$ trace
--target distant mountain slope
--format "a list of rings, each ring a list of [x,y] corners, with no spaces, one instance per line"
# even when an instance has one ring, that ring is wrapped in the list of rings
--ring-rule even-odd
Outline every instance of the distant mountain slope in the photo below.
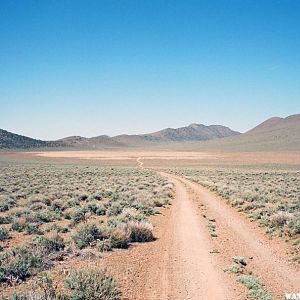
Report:
[[[245,133],[237,136],[219,139],[218,140],[196,143],[188,145],[191,149],[206,150],[229,151],[285,151],[300,150],[300,114],[292,115],[285,118],[276,117],[267,120]]]
[[[164,144],[175,142],[196,141],[213,139],[228,136],[232,136],[240,133],[233,131],[227,127],[219,125],[212,125],[208,126],[196,124],[192,124],[189,126],[175,129],[169,128],[156,132],[148,134],[134,135],[121,135],[114,137],[110,137],[106,135],[101,135],[96,137],[88,138],[77,136],[71,136],[55,141],[45,141],[34,139],[9,132],[4,130],[0,130],[0,149],[21,149],[50,148],[57,147],[55,148],[88,149],[98,149],[113,148],[145,146]]]
[[[172,128],[163,129],[163,130],[152,133],[139,135],[120,135],[112,138],[116,141],[132,146],[140,146],[152,144],[166,144],[174,142],[199,141],[205,140],[209,140],[223,137],[234,136],[241,133],[234,131],[227,127],[219,125],[213,125],[207,126],[200,124],[191,124],[191,125],[174,129]]]
[[[128,146],[120,142],[116,141],[112,138],[106,135],[102,135],[97,137],[87,138],[79,136],[73,136],[61,139],[59,141],[63,142],[66,147],[73,147],[81,149],[98,149],[107,148],[114,147],[112,148],[119,147],[124,147]]]
[[[231,130],[230,128],[219,125],[213,125],[207,126],[199,124],[192,124],[188,126],[179,128],[169,128],[159,131],[147,134],[135,135],[122,135],[111,137],[105,135],[89,138],[74,136],[69,137],[56,141],[46,141],[38,140],[5,131],[0,129],[0,149],[28,149],[45,148],[76,149],[88,150],[89,149],[105,149],[131,147],[162,147],[171,149],[208,151],[285,151],[300,150],[300,114],[282,118],[277,117],[269,119],[243,134]]]
[[[61,143],[57,142],[48,142],[40,140],[34,139],[24,136],[12,133],[5,130],[0,129],[0,149],[17,149],[21,148],[23,149],[42,148],[53,147],[57,147],[61,146]]]

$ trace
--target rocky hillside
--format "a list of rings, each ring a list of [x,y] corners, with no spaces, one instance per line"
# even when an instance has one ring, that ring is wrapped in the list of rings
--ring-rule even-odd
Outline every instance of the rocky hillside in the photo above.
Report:
[[[12,133],[5,130],[0,129],[0,149],[31,149],[40,148],[57,147],[61,147],[63,144],[57,141],[45,141],[34,139],[24,136]]]

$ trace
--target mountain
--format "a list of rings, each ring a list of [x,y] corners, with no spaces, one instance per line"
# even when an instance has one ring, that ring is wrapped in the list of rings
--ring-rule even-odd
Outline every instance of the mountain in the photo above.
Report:
[[[219,125],[213,125],[207,126],[200,124],[192,124],[185,127],[164,129],[153,133],[136,135],[120,135],[113,137],[102,135],[96,137],[88,138],[77,136],[72,136],[56,141],[46,141],[38,140],[5,131],[0,129],[0,149],[34,149],[38,148],[79,149],[85,150],[90,149],[105,149],[131,147],[150,147],[161,146],[165,148],[181,150],[206,151],[292,151],[300,150],[300,114],[296,114],[285,118],[275,117],[267,120],[245,133],[241,134],[226,127]]]
[[[12,133],[5,130],[0,129],[0,149],[17,149],[21,148],[24,149],[41,148],[54,147],[58,147],[62,146],[60,142],[55,142],[45,141],[34,139],[24,136]]]
[[[73,136],[65,138],[64,138],[58,141],[62,142],[65,146],[66,147],[73,147],[77,149],[92,149],[113,148],[120,147],[124,147],[128,146],[120,142],[116,141],[112,138],[106,135],[102,135],[97,137],[87,138],[79,136]]]
[[[208,140],[231,136],[239,135],[240,133],[232,130],[227,127],[219,125],[213,125],[207,126],[200,124],[191,124],[191,125],[174,129],[175,128],[169,128],[158,131],[153,133],[138,135],[120,135],[113,138],[116,141],[132,146],[139,146],[155,144],[167,144],[175,142],[200,141]]]
[[[239,134],[238,132],[233,131],[227,127],[219,125],[213,125],[207,126],[199,124],[192,124],[188,126],[175,129],[171,128],[164,129],[153,133],[137,135],[122,135],[111,137],[105,135],[89,138],[78,136],[71,136],[55,141],[46,141],[38,140],[16,134],[3,130],[0,131],[0,149],[24,149],[49,148],[84,149],[99,149],[146,146],[163,145],[175,142],[197,141],[204,140],[214,139],[222,137],[231,136]]]
[[[189,145],[190,149],[197,150],[224,151],[287,151],[300,150],[300,114],[297,114],[286,117],[287,118],[274,117],[267,120],[245,133],[240,135],[211,141],[195,143]]]

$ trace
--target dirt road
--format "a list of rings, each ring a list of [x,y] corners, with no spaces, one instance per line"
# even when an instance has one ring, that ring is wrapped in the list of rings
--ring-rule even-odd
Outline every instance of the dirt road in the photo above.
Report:
[[[217,263],[210,251],[213,249],[207,229],[205,224],[197,213],[197,208],[191,200],[187,190],[182,183],[175,179],[169,179],[175,184],[176,190],[176,198],[173,203],[172,210],[167,226],[166,231],[160,242],[162,247],[161,252],[164,254],[157,264],[154,266],[149,274],[159,273],[162,279],[152,283],[150,277],[150,284],[153,289],[147,289],[147,299],[230,299],[242,299],[236,297],[239,295],[234,291],[234,287],[228,288],[229,281],[221,268],[218,268]]]

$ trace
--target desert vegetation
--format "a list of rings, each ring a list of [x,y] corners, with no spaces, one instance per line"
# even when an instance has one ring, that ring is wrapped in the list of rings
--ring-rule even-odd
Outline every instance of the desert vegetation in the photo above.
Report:
[[[254,275],[253,275],[251,271],[247,270],[247,263],[244,257],[239,256],[236,256],[232,257],[232,266],[231,266],[223,271],[228,272],[236,274],[236,277],[237,281],[244,285],[247,289],[248,291],[248,295],[251,299],[262,300],[271,300],[273,299],[271,294],[267,291],[259,279]]]
[[[130,168],[107,168],[79,166],[14,164],[1,165],[0,180],[0,277],[1,290],[5,290],[5,287],[22,285],[22,282],[39,277],[43,272],[47,272],[56,266],[58,262],[68,260],[75,256],[84,257],[90,252],[95,259],[105,252],[118,248],[128,248],[132,242],[146,242],[154,240],[153,227],[149,217],[160,212],[159,208],[168,204],[172,198],[173,188],[167,180],[153,172],[149,171]],[[43,296],[41,292],[33,291],[29,294],[19,295],[4,299],[118,299],[119,295],[115,281],[103,271],[90,270],[88,275],[86,270],[79,269],[70,274],[65,280],[65,285],[69,292],[62,298],[57,298],[57,291],[51,296]],[[49,282],[53,282],[51,277],[47,277]]]

